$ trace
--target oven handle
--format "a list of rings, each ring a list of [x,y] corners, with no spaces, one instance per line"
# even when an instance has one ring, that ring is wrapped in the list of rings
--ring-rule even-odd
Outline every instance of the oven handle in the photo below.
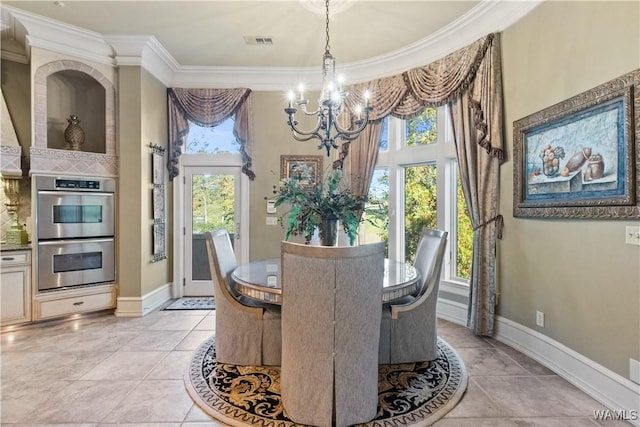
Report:
[[[38,241],[38,245],[46,246],[51,245],[78,244],[91,243],[100,243],[113,242],[116,240],[112,237],[110,238],[86,239],[66,239],[58,240]]]
[[[77,196],[79,195],[86,196],[90,195],[101,196],[106,196],[113,197],[115,193],[109,192],[99,192],[85,191],[87,192],[79,191],[57,191],[43,190],[39,190],[38,193],[40,195],[52,195],[56,196],[65,195]]]

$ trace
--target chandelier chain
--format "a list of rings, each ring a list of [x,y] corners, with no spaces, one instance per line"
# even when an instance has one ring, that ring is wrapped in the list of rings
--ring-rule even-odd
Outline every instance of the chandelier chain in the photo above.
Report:
[[[325,4],[326,10],[326,19],[325,23],[326,27],[326,37],[325,54],[329,54],[330,52],[330,46],[329,25],[329,0],[326,0]]]
[[[338,119],[345,109],[344,101],[348,94],[342,87],[342,80],[340,76],[336,79],[335,70],[335,60],[330,52],[329,16],[329,6],[330,0],[325,0],[326,18],[326,41],[325,50],[322,60],[322,87],[318,107],[315,111],[309,111],[307,107],[309,100],[304,97],[302,84],[299,88],[299,96],[296,100],[295,94],[290,90],[288,97],[288,105],[284,110],[288,117],[287,123],[291,129],[294,140],[303,142],[314,139],[320,140],[319,149],[325,148],[329,157],[331,148],[339,149],[338,141],[350,142],[356,140],[369,122],[369,116],[373,109],[369,104],[369,95],[367,90],[364,95],[365,101],[364,107],[358,105],[349,117],[351,123],[344,126],[340,124]],[[313,128],[306,130],[302,129],[295,116],[299,107],[305,116],[316,116],[317,121]]]

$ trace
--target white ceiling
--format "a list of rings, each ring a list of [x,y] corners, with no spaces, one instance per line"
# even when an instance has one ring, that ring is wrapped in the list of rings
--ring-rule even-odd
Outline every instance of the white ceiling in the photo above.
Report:
[[[143,36],[151,36],[156,39],[175,70],[186,68],[190,70],[221,68],[237,70],[271,68],[276,72],[299,69],[319,69],[325,43],[324,0],[298,0],[126,1],[122,0],[10,1],[2,0],[2,34],[3,52],[25,39],[24,35],[32,31],[32,25],[36,20],[39,28],[54,27],[106,41],[114,50]],[[371,78],[369,70],[385,62],[389,73],[424,64],[426,59],[432,60],[465,45],[490,32],[502,30],[533,8],[539,0],[520,1],[504,0],[463,1],[453,0],[331,0],[330,35],[330,46],[339,68],[355,64],[361,71],[354,70],[357,79]],[[245,37],[272,37],[273,45],[250,45],[245,42]],[[32,43],[47,43],[47,36],[33,35]],[[115,51],[114,57],[123,54]]]

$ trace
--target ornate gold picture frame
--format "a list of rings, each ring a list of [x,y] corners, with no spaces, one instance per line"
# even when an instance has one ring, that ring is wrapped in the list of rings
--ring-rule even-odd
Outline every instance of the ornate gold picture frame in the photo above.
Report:
[[[322,162],[323,156],[319,155],[307,155],[303,156],[299,155],[281,155],[281,170],[280,179],[285,180],[291,178],[298,180],[303,187],[312,186],[322,181]]]
[[[638,145],[640,140],[640,69],[630,73],[514,122],[513,128],[514,136],[514,217],[537,217],[627,219],[640,218],[640,197],[637,171],[640,167],[640,161]]]

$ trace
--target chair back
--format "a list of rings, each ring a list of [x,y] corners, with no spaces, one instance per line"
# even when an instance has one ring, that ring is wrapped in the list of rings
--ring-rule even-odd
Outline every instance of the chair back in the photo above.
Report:
[[[422,283],[417,298],[420,299],[424,295],[431,292],[438,287],[446,247],[448,232],[446,231],[430,229],[425,227],[422,231],[416,252],[414,266],[419,273]]]
[[[211,276],[214,283],[214,295],[217,299],[216,291],[227,297],[231,297],[235,299],[237,296],[230,285],[230,275],[237,266],[237,262],[229,234],[225,229],[221,229],[205,233],[205,238],[211,272]]]
[[[381,364],[393,364],[418,362],[432,360],[437,357],[437,299],[441,270],[444,259],[448,233],[444,231],[423,228],[416,253],[414,265],[419,274],[422,285],[417,295],[399,303],[390,303],[384,308],[380,339],[379,360]]]
[[[311,425],[329,425],[344,426],[370,421],[377,413],[378,351],[382,304],[382,290],[384,270],[384,243],[347,247],[321,247],[282,242],[282,345],[281,390],[284,408],[288,417],[299,423]]]
[[[242,365],[261,365],[263,360],[262,356],[263,336],[263,308],[246,306],[234,297],[230,280],[230,276],[236,266],[236,259],[228,232],[223,229],[205,233],[205,238],[214,290],[214,294],[216,309],[215,324],[216,336],[215,340],[216,357],[218,362]]]

